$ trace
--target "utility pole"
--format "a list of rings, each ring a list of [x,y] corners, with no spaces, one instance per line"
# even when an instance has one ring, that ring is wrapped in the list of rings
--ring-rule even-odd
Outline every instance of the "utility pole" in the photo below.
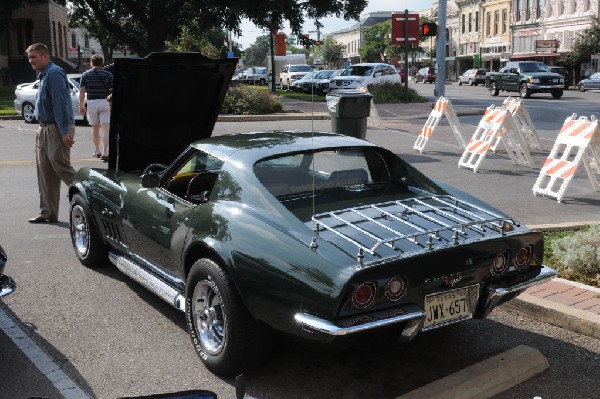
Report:
[[[445,96],[445,59],[446,37],[446,24],[447,2],[446,0],[439,0],[438,7],[438,32],[436,46],[436,80],[434,92],[435,97]]]

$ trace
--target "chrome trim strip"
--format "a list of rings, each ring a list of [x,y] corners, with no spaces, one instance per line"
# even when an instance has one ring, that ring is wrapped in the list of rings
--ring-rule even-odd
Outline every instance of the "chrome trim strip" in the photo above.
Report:
[[[180,311],[185,312],[185,301],[183,295],[175,289],[153,275],[132,261],[120,255],[110,252],[109,255],[109,259],[120,271],[134,280]]]
[[[295,314],[294,319],[300,324],[302,328],[312,332],[311,330],[335,336],[341,336],[373,329],[397,323],[405,322],[416,319],[422,319],[426,316],[422,310],[415,310],[405,314],[349,327],[340,327],[332,323],[332,322],[307,313],[299,313]]]
[[[556,271],[546,266],[542,266],[540,273],[532,279],[527,281],[510,287],[504,288],[490,288],[490,297],[501,297],[517,292],[517,293],[523,291],[529,287],[543,283],[557,275]]]

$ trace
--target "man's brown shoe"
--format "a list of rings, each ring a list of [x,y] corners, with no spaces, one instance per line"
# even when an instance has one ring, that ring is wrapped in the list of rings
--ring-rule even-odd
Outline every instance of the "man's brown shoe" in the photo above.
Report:
[[[39,215],[35,217],[29,219],[29,223],[39,224],[42,223],[47,223],[54,222],[50,220],[41,215]]]

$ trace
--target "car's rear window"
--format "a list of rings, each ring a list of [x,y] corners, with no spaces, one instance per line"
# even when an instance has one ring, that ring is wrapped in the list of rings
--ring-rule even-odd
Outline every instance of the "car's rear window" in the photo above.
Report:
[[[371,75],[374,68],[373,66],[364,66],[356,65],[348,68],[341,73],[340,76],[369,76]]]
[[[312,71],[312,68],[310,66],[306,65],[291,65],[289,69],[290,72],[308,72]]]

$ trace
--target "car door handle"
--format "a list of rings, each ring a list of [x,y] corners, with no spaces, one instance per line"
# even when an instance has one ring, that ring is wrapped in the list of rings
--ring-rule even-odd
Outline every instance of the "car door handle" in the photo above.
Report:
[[[107,217],[111,217],[113,216],[113,212],[110,211],[106,208],[104,208],[101,213],[102,213],[102,215]]]

